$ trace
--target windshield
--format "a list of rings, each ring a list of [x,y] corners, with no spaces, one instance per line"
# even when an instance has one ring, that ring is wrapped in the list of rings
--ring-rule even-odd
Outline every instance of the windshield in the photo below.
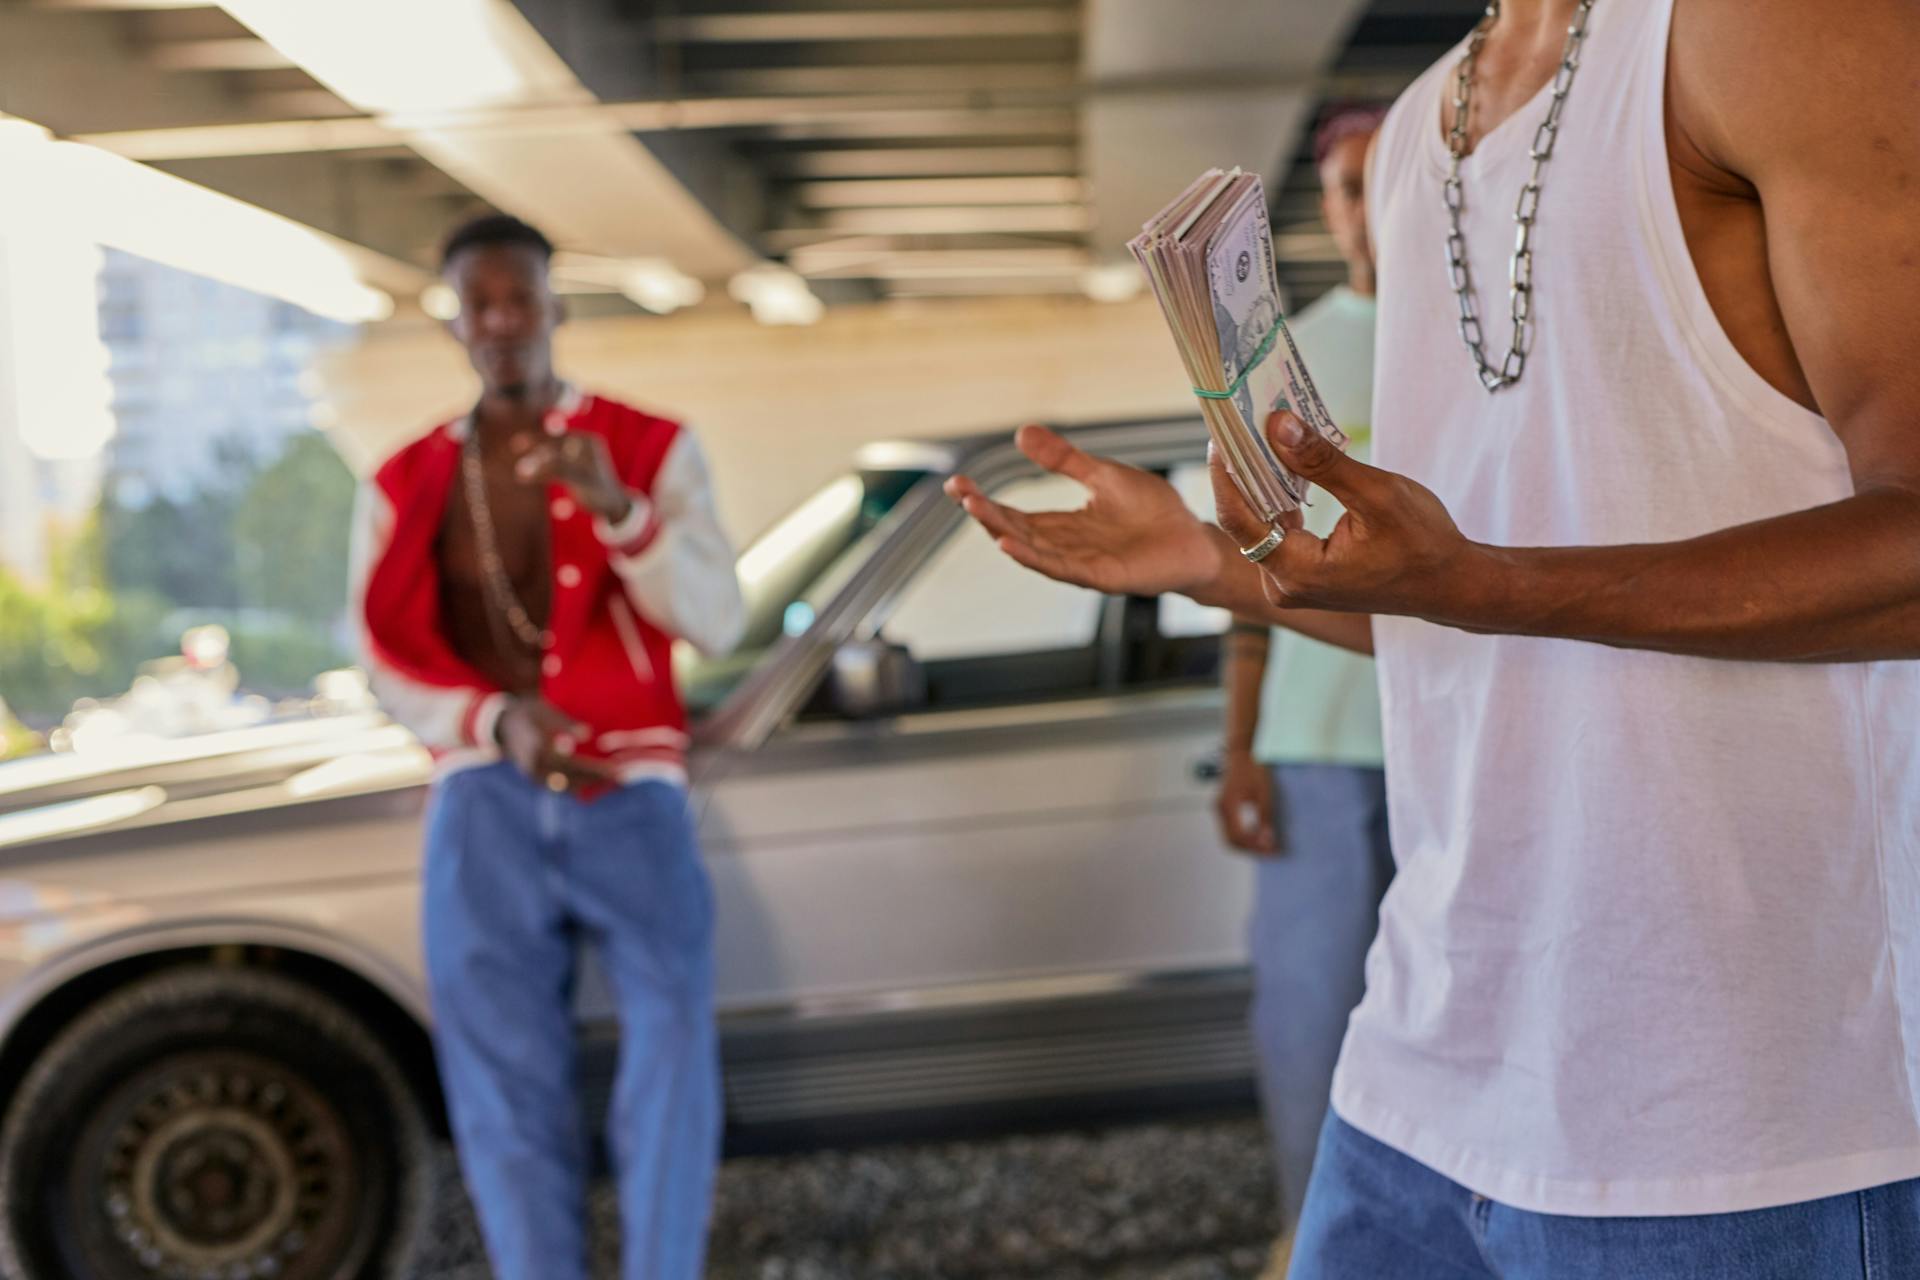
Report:
[[[743,641],[733,654],[719,659],[702,658],[683,643],[676,650],[676,667],[690,713],[697,716],[715,708],[782,637],[804,633],[820,609],[858,569],[874,549],[866,537],[927,472],[889,469],[849,473],[826,485],[755,540],[738,559],[737,570],[747,608],[747,625]]]

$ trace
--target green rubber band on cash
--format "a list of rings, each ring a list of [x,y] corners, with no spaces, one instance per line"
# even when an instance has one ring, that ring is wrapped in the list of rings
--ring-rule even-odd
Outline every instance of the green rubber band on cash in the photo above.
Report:
[[[1239,394],[1251,373],[1266,357],[1272,350],[1283,327],[1283,320],[1278,319],[1248,361],[1246,367],[1227,390],[1215,391],[1195,387],[1191,389],[1197,397],[1210,400],[1230,400]]]

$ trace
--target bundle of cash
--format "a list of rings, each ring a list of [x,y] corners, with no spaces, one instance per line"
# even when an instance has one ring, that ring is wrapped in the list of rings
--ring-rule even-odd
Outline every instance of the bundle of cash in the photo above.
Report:
[[[1128,246],[1147,274],[1174,337],[1216,449],[1254,512],[1271,526],[1304,503],[1306,483],[1280,462],[1265,440],[1264,422],[1275,409],[1288,409],[1343,450],[1348,442],[1323,405],[1284,321],[1263,184],[1256,174],[1209,169],[1148,223]]]

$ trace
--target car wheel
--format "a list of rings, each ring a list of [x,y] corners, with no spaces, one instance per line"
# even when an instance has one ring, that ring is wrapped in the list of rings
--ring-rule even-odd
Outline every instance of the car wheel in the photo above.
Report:
[[[103,999],[62,1032],[30,1068],[0,1132],[0,1274],[43,1280],[328,1280],[403,1275],[429,1192],[429,1140],[419,1104],[390,1054],[356,1016],[313,988],[267,971],[197,967],[160,972]]]

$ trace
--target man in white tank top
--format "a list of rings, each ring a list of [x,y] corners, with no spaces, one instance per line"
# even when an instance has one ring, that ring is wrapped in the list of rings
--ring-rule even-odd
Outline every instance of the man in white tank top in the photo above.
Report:
[[[1374,467],[1340,456],[1282,414],[1269,425],[1277,449],[1348,508],[1329,538],[1296,527],[1256,568],[1239,554],[1267,534],[1222,484],[1219,529],[1197,523],[1157,478],[1083,454],[1038,427],[1022,433],[1030,457],[1090,489],[1081,512],[1025,514],[997,506],[962,478],[952,492],[1021,564],[1108,592],[1178,591],[1378,656],[1397,877],[1384,902],[1364,1000],[1351,1019],[1295,1256],[1295,1280],[1341,1277],[1920,1277],[1920,357],[1920,9],[1909,0],[1757,5],[1738,0],[1502,0],[1478,30],[1401,98],[1376,143],[1370,214],[1381,244]]]

